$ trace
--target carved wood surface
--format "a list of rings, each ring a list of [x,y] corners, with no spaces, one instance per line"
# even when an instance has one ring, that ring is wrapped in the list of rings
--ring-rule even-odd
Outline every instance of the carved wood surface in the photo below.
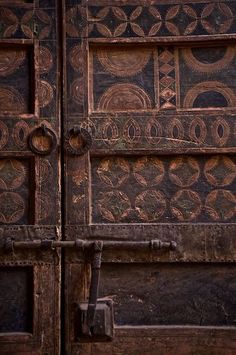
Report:
[[[231,276],[228,267],[233,269],[235,261],[234,224],[235,200],[235,163],[233,154],[235,150],[235,47],[232,40],[235,36],[235,1],[145,1],[131,0],[127,1],[91,0],[74,4],[65,1],[66,47],[64,55],[66,66],[64,79],[66,83],[64,130],[68,131],[75,125],[80,125],[92,135],[93,143],[89,153],[78,158],[65,153],[66,175],[66,219],[65,238],[69,240],[79,238],[91,240],[149,240],[157,238],[163,241],[176,241],[177,251],[150,253],[126,251],[103,251],[101,297],[115,297],[115,319],[121,326],[116,326],[114,342],[104,344],[79,344],[75,342],[73,321],[74,312],[70,305],[78,297],[83,302],[88,296],[89,272],[83,264],[83,255],[71,251],[66,254],[67,268],[66,279],[69,286],[66,295],[68,318],[66,325],[67,331],[67,353],[76,354],[175,354],[176,350],[183,354],[233,355],[235,351],[234,324],[217,328],[220,317],[218,311],[208,313],[216,317],[209,328],[185,326],[189,322],[196,323],[190,309],[186,307],[185,297],[181,292],[188,288],[188,277],[184,270],[188,270],[191,290],[202,280],[205,285],[192,294],[193,298],[206,292],[200,303],[206,306],[205,297],[208,291],[214,296],[229,292],[229,286],[216,286],[218,292],[214,293],[215,275],[219,276],[225,269],[226,278]],[[169,308],[163,312],[163,328],[157,326],[158,310],[150,315],[148,306],[161,309],[165,300],[164,292],[174,298],[170,324],[167,315]],[[178,316],[176,289],[180,289],[183,321],[173,319]],[[75,285],[75,272],[79,275],[81,287]],[[170,274],[173,278],[168,284],[167,270],[174,270]],[[156,291],[163,274],[162,288]],[[154,275],[152,281],[148,282],[149,272]],[[228,207],[227,219],[223,216]],[[160,274],[156,262],[160,262]],[[145,321],[150,327],[144,327]]]
[[[100,296],[113,297],[115,304],[116,337],[110,344],[80,344],[75,339],[75,304],[87,300],[90,276],[90,269],[83,254],[76,251],[65,252],[64,269],[60,270],[60,252],[56,250],[20,251],[0,255],[0,284],[6,284],[6,291],[1,287],[1,304],[7,304],[12,311],[12,300],[16,299],[16,287],[19,283],[19,303],[15,302],[16,314],[0,317],[0,327],[11,332],[0,333],[0,354],[58,354],[60,334],[59,308],[61,271],[64,275],[64,311],[65,348],[66,354],[144,354],[172,354],[177,351],[182,354],[234,355],[235,351],[234,307],[233,300],[236,253],[235,237],[235,132],[236,91],[235,86],[236,49],[234,42],[236,35],[236,1],[190,0],[186,2],[178,0],[129,0],[63,1],[62,8],[56,0],[0,0],[0,244],[10,237],[17,241],[41,239],[136,240],[158,239],[177,242],[177,251],[150,253],[120,251],[104,252]],[[89,152],[80,157],[65,152],[62,167],[63,180],[59,181],[59,148],[47,156],[38,156],[32,153],[28,144],[29,135],[40,123],[53,130],[58,139],[58,148],[63,147],[63,136],[76,124],[87,130],[92,137],[93,144]],[[63,94],[63,133],[60,139],[60,75]],[[33,138],[35,145],[41,149],[48,149],[49,143],[46,136]],[[64,216],[65,234],[61,235],[60,221],[61,211]],[[60,185],[64,183],[63,200],[61,204]],[[33,331],[26,321],[33,318]],[[150,313],[150,307],[162,311]]]
[[[40,156],[33,153],[28,146],[29,135],[37,126],[44,124],[58,136],[60,124],[59,115],[59,78],[58,69],[59,65],[58,48],[59,39],[57,24],[58,18],[57,14],[58,8],[57,2],[52,0],[28,1],[15,0],[9,1],[0,0],[0,148],[1,152],[0,167],[0,243],[2,247],[9,237],[16,241],[46,239],[61,239],[60,229],[59,172],[59,157],[58,150],[47,156]],[[0,262],[1,305],[0,310],[0,354],[59,354],[60,324],[59,320],[60,264],[60,252],[54,254],[50,250],[44,251],[20,250],[7,253],[1,247]],[[47,137],[35,137],[33,143],[44,150],[48,145]]]

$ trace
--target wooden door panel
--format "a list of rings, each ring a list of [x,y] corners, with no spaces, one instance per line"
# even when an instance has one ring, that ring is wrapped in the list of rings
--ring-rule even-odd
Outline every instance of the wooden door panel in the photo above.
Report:
[[[122,264],[118,265],[108,264],[103,265],[102,269],[100,285],[100,297],[107,297],[108,296],[114,300],[114,321],[117,326],[137,326],[141,325],[146,326],[158,325],[179,326],[235,326],[235,304],[233,295],[235,291],[235,267],[231,264],[189,264],[163,263],[161,264]]]
[[[92,344],[89,350],[84,346],[82,346],[82,350],[92,355],[97,354],[104,354],[104,352],[122,355],[129,354],[133,355],[146,353],[152,355],[174,355],[177,351],[183,355],[196,354],[202,355],[206,354],[213,355],[233,355],[235,352],[235,343],[234,332],[231,330],[219,329],[214,331],[207,329],[186,327],[186,329],[178,329],[165,327],[166,329],[152,329],[144,327],[133,329],[126,327],[125,328],[116,328],[116,337],[113,343],[101,344],[102,343]]]
[[[153,223],[203,222],[234,222],[235,208],[234,186],[236,174],[234,160],[224,155],[204,156],[160,156],[123,157],[93,158],[91,162],[91,223]]]
[[[66,83],[64,128],[67,133],[76,124],[91,134],[93,143],[88,153],[81,156],[73,156],[70,151],[65,152],[66,180],[66,200],[65,237],[68,241],[77,239],[127,242],[158,239],[178,243],[175,251],[149,251],[107,250],[103,252],[99,298],[113,298],[115,311],[115,337],[111,343],[82,344],[76,340],[75,304],[88,300],[90,274],[88,265],[80,254],[73,251],[66,253],[66,301],[67,319],[66,350],[68,354],[142,354],[172,354],[177,351],[182,354],[235,354],[234,315],[229,323],[226,314],[233,314],[232,295],[235,255],[235,157],[235,64],[235,1],[210,2],[202,1],[128,1],[90,0],[73,3],[65,0],[66,46],[64,57],[66,62],[64,79]],[[224,313],[225,304],[230,309]]]
[[[58,51],[57,6],[55,1],[30,1],[0,1],[0,147],[1,151],[0,166],[0,202],[1,246],[11,245],[9,240],[24,241],[60,238],[59,163],[58,149],[47,155],[38,154],[31,150],[29,143],[30,134],[42,124],[53,133],[53,137],[59,136],[59,106],[58,97],[59,91],[58,72],[59,64]],[[20,251],[1,248],[0,259],[1,306],[0,311],[0,354],[56,354],[59,350],[59,298],[60,276],[60,252],[56,257],[50,249],[38,253],[29,249]],[[32,137],[33,145],[42,152],[50,146],[49,138],[37,136]]]
[[[1,291],[1,305],[0,309],[1,319],[1,331],[0,335],[1,349],[1,354],[7,354],[11,353],[20,354],[31,353],[41,354],[47,352],[50,354],[54,354],[58,352],[58,346],[59,328],[58,324],[59,320],[57,305],[59,301],[58,277],[60,269],[56,258],[48,253],[41,253],[40,262],[38,253],[31,253],[31,255],[27,255],[23,252],[16,252],[15,260],[8,256],[1,256],[0,275]],[[42,341],[42,336],[45,332],[47,328],[47,335],[45,341]],[[53,303],[51,300],[52,293],[55,298]],[[21,240],[23,239],[21,234]]]

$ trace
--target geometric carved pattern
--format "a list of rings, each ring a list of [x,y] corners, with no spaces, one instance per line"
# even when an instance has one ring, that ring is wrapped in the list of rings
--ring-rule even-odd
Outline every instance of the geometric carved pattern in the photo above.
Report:
[[[43,80],[39,81],[39,88],[38,86],[39,93],[38,91],[39,99],[39,104],[41,108],[45,107],[46,106],[52,101],[53,97],[53,90],[52,86],[46,81]]]
[[[2,159],[4,160],[0,160],[0,188],[6,190],[14,190],[20,187],[24,181],[26,176],[26,171],[25,167],[20,161],[16,160],[12,160]]]
[[[38,221],[42,222],[41,223],[51,216],[53,209],[53,200],[51,196],[52,190],[52,185],[54,174],[54,170],[52,165],[50,161],[42,157],[36,166],[36,174],[38,185],[37,194],[36,192],[37,203],[36,207],[37,209],[36,213]]]
[[[118,150],[122,149],[145,148],[157,149],[166,147],[167,142],[169,147],[189,147],[197,149],[201,147],[235,147],[235,136],[236,132],[235,115],[222,116],[216,115],[211,115],[211,119],[206,115],[192,115],[184,114],[176,116],[170,115],[165,115],[163,113],[155,116],[151,115],[145,115],[139,116],[135,114],[124,116],[120,114],[115,116],[110,114],[102,117],[90,116],[90,123],[93,127],[94,149],[106,149],[108,144],[108,146]]]
[[[0,89],[0,111],[3,112],[11,112],[24,113],[26,110],[26,104],[23,97],[17,89],[13,88],[14,87],[1,86]]]
[[[131,50],[127,52],[126,47],[114,48],[107,50],[101,49],[97,50],[97,55],[100,62],[106,70],[119,77],[123,77],[132,76],[142,71],[142,70],[147,64],[150,59],[152,53],[152,49],[146,48],[142,49],[135,47]]]
[[[157,36],[202,35],[208,35],[225,33],[230,32],[232,25],[235,20],[235,9],[234,2],[227,4],[222,2],[218,3],[204,4],[201,7],[199,3],[178,5],[162,4],[155,6],[133,6],[89,7],[89,37],[127,37],[127,34],[132,37],[142,37],[146,36],[150,37]],[[201,27],[201,31],[199,34],[199,27]]]
[[[181,187],[188,187],[192,185],[198,180],[200,172],[200,168],[198,163],[197,160],[191,157],[187,157],[183,156],[175,159],[170,163],[169,172],[170,180],[175,184]]]
[[[201,95],[203,96],[204,93],[209,93],[213,92],[219,94],[225,99],[226,103],[227,106],[231,107],[235,107],[236,105],[236,97],[234,91],[222,82],[216,81],[205,81],[199,83],[188,90],[184,99],[183,103],[183,107],[187,108],[198,107],[195,103],[197,99]],[[217,101],[214,106],[217,107]]]
[[[29,128],[28,124],[24,121],[18,121],[15,125],[13,129],[12,137],[14,142],[18,148],[22,148],[20,149],[26,148],[27,144],[27,140],[29,132]]]
[[[218,221],[226,221],[230,219],[235,216],[236,210],[236,197],[234,193],[228,190],[227,190],[217,189],[219,190],[214,190],[207,196],[206,201],[206,210],[207,212],[213,220]]]
[[[215,140],[215,144],[220,146],[220,147],[225,145],[229,137],[230,133],[230,127],[227,122],[226,120],[221,117],[219,117],[214,121],[213,122],[211,127],[212,135]]]
[[[90,74],[89,87],[91,111],[100,112],[111,112],[163,110],[175,110],[182,108],[187,110],[225,107],[227,108],[236,107],[236,91],[230,80],[230,73],[234,75],[236,68],[236,46],[213,46],[210,51],[204,47],[187,47],[183,48],[179,46],[145,46],[135,47],[129,43],[124,46],[109,46],[91,49],[90,64],[89,70]],[[78,81],[82,79],[77,78],[74,83],[78,83],[76,90],[73,84],[72,97],[80,103],[84,94],[83,84]],[[74,55],[72,64],[76,71],[79,66]],[[195,140],[202,142],[204,135]]]
[[[9,133],[8,128],[4,122],[0,121],[0,149],[3,149],[6,145],[8,141],[9,137]]]
[[[171,200],[171,212],[176,216],[179,221],[189,221],[193,220],[197,218],[201,211],[202,206],[201,205],[201,200],[199,195],[197,192],[190,190],[179,190],[174,196]]]
[[[30,111],[30,92],[29,83],[31,80],[31,70],[29,62],[30,60],[30,54],[28,48],[18,48],[13,46],[5,47],[1,44],[0,51],[0,75],[1,79],[0,90],[0,112],[13,113],[20,113],[18,114],[27,113]]]
[[[27,161],[15,159],[6,159],[0,159],[0,222],[4,224],[14,223],[21,224],[25,223],[27,221],[28,217],[29,192],[28,188],[29,180],[28,182],[29,165]]]
[[[159,60],[159,92],[160,100],[159,104],[161,109],[175,109],[176,105],[176,100],[175,77],[175,52],[173,47],[171,48],[159,48],[159,54],[158,58]]]
[[[236,199],[234,193],[236,185],[236,159],[225,156],[217,155],[209,157],[199,156],[158,157],[154,156],[130,157],[93,158],[91,162],[92,166],[92,218],[94,223],[104,222],[123,223],[129,222],[134,223],[142,222],[146,223],[155,222],[188,222],[192,221],[199,222],[211,222],[215,220],[223,222],[231,220],[236,216]],[[227,190],[221,189],[227,185]]]
[[[0,222],[4,224],[9,224],[18,222],[22,217],[24,213],[25,207],[24,201],[21,196],[17,193],[13,192],[2,192],[4,193],[0,193],[0,206],[1,204],[0,213]]]
[[[151,109],[151,103],[149,98],[145,91],[136,85],[130,84],[115,84],[108,89],[102,96],[99,102],[98,109],[100,111],[106,111],[139,110],[146,110]],[[123,105],[123,110],[122,108]]]
[[[215,156],[207,161],[204,168],[204,173],[208,181],[211,185],[218,186],[227,186],[231,184],[235,180],[236,176],[236,166],[233,160],[226,156],[222,156],[218,155],[220,156]]]
[[[48,48],[46,47],[40,46],[39,49],[39,68],[40,74],[47,73],[49,72],[53,65],[53,59],[52,54]]]
[[[7,76],[15,72],[21,65],[25,59],[26,57],[25,52],[22,50],[12,50],[6,49],[8,50],[0,51],[0,76]]]
[[[210,73],[219,71],[223,69],[229,65],[231,63],[235,56],[235,47],[233,46],[228,46],[225,51],[225,52],[222,57],[216,58],[216,60],[215,61],[206,63],[206,61],[201,61],[195,56],[194,55],[194,51],[196,55],[198,51],[199,50],[192,48],[188,48],[182,49],[182,53],[185,63],[193,70],[202,73]],[[208,48],[206,48],[205,51],[208,51]]]
[[[236,68],[236,48],[234,45],[226,46],[225,45],[219,46],[219,45],[211,48],[203,47],[179,48],[179,78],[181,106],[186,109],[198,108],[231,107],[236,107],[236,94],[235,87],[230,79]]]
[[[108,112],[151,110],[154,105],[154,84],[153,47],[135,47],[131,45],[127,45],[126,47],[118,46],[113,47],[111,46],[102,47],[98,49],[93,49],[90,58],[90,83],[91,105],[93,110],[103,112]]]

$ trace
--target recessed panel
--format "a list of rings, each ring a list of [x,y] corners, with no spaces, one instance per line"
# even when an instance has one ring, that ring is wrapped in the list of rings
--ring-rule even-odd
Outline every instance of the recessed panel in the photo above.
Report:
[[[33,47],[25,46],[10,46],[0,45],[0,114],[19,114],[34,113],[34,80],[33,76],[34,71],[33,52]]]
[[[115,312],[114,313],[116,325],[175,325],[210,326],[235,326],[236,318],[236,302],[235,298],[236,286],[236,270],[235,265],[217,264],[122,264],[104,264],[101,270],[100,293],[100,297],[108,297],[113,299]]]
[[[188,109],[194,109],[198,108],[202,109],[213,108],[227,108],[236,107],[236,89],[235,85],[236,77],[236,48],[233,44],[232,46],[204,47],[182,48],[179,49],[180,59],[180,99],[182,107]]]
[[[0,159],[0,224],[28,224],[32,223],[32,208],[31,199],[33,199],[33,192],[31,188],[32,182],[31,183],[32,174],[31,163],[29,159],[24,159],[7,158],[3,159]]]
[[[225,45],[209,47],[150,46],[138,46],[125,45],[121,46],[103,46],[90,49],[90,61],[89,100],[90,110],[94,112],[121,112],[159,110],[174,110],[178,107],[184,109],[223,109],[236,107],[236,90],[235,86],[236,58],[236,49],[235,45],[225,46]],[[71,94],[75,101],[81,100],[83,87],[82,83],[77,80],[71,84]]]
[[[150,223],[213,222],[234,222],[236,215],[236,199],[235,195],[236,183],[236,157],[223,155],[205,156],[153,156],[133,157],[111,156],[104,158],[95,158],[91,159],[92,173],[92,223]]]
[[[32,333],[33,323],[33,269],[30,267],[1,267],[0,270],[0,333],[15,332],[27,332]]]
[[[91,50],[90,59],[90,74],[91,78],[90,85],[90,107],[92,111],[105,112],[152,110],[156,107],[155,70],[155,52],[153,48],[140,46],[132,46],[113,46],[103,47]],[[77,84],[77,97],[79,93],[79,87]],[[76,93],[74,95],[76,98]]]

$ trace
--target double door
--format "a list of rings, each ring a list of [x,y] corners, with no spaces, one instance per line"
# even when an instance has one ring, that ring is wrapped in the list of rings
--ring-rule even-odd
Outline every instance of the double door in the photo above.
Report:
[[[86,1],[64,0],[62,4],[55,0],[8,1],[0,0],[0,245],[0,354],[35,355],[64,354],[171,355],[177,352],[182,355],[236,355],[235,255],[236,181],[235,137],[236,131],[236,35],[236,1],[177,1],[108,0]]]

